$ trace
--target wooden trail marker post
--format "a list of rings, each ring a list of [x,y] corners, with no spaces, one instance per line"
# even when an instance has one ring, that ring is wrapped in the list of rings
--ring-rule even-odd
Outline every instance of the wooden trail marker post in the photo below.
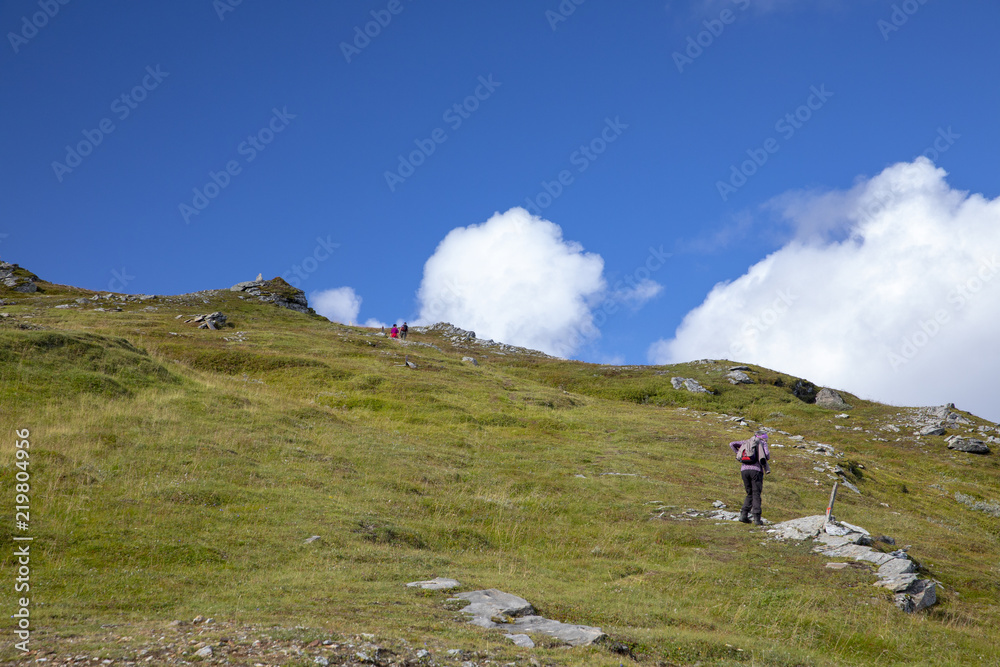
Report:
[[[835,500],[837,491],[839,486],[839,481],[834,483],[830,498],[826,512],[826,523],[829,523],[830,521]]]

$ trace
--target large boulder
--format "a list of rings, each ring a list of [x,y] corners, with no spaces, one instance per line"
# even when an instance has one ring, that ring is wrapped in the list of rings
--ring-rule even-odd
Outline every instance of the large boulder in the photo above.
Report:
[[[741,370],[732,370],[725,376],[731,384],[735,385],[740,384],[754,384],[754,380],[746,373]]]
[[[847,410],[853,407],[845,402],[839,393],[829,388],[822,388],[816,396],[816,404],[823,408],[839,410]]]
[[[696,380],[690,378],[674,377],[671,380],[671,384],[673,388],[679,390],[683,389],[695,393],[713,393],[699,384]]]
[[[990,450],[988,446],[984,441],[976,439],[957,436],[953,436],[947,439],[948,444],[948,448],[958,451],[976,454],[989,454]]]

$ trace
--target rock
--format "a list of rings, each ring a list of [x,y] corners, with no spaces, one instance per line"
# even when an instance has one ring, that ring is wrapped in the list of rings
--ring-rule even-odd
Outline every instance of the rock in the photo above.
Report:
[[[562,623],[535,615],[533,606],[522,598],[494,589],[489,589],[458,594],[452,599],[467,600],[471,603],[460,611],[472,616],[470,623],[489,629],[500,628],[519,631],[509,634],[538,633],[558,639],[574,646],[587,645],[606,637],[600,628]]]
[[[875,586],[888,589],[894,593],[901,593],[912,587],[918,579],[916,574],[909,573],[887,578],[880,579],[874,584]]]
[[[797,380],[792,390],[793,395],[805,402],[810,403],[814,402],[816,397],[816,389],[813,384],[802,380]]]
[[[478,362],[475,358],[467,356],[466,356],[462,358],[462,362],[470,363],[474,366],[479,366]]]
[[[695,393],[713,393],[699,384],[696,380],[689,378],[673,377],[671,380],[671,384],[673,388],[678,390],[683,389]]]
[[[876,538],[876,541],[884,543],[893,546],[896,544],[894,538],[885,535],[881,535]]]
[[[852,409],[853,406],[846,403],[838,392],[828,388],[822,388],[816,396],[815,403],[823,408],[841,410]]]
[[[715,507],[719,509],[723,509],[727,506],[722,501],[718,500],[716,500],[711,504]]]
[[[321,665],[321,667],[326,667],[330,664],[329,659],[324,656],[316,656],[313,661],[316,664]]]
[[[840,562],[832,562],[826,564],[826,568],[836,570],[842,570],[848,567],[848,563]]]
[[[505,616],[514,617],[533,614],[535,610],[532,605],[522,598],[494,589],[488,589],[457,594],[453,599],[466,600],[471,603],[461,610],[474,616],[472,623],[486,627],[494,627],[495,625],[490,619],[497,616]],[[483,618],[488,625],[482,625]]]
[[[791,520],[775,524],[768,532],[779,538],[784,539],[804,540],[810,538],[816,537],[823,530],[826,523],[826,519],[825,515],[816,515]]]
[[[731,384],[735,385],[742,384],[754,384],[754,380],[744,372],[740,370],[736,370],[728,372],[725,376]]]
[[[406,584],[409,587],[418,587],[427,590],[444,590],[458,587],[461,583],[456,580],[447,578],[438,577],[432,580],[411,582]]]
[[[517,646],[525,648],[534,648],[535,644],[534,643],[527,634],[506,634],[505,637],[513,642]]]
[[[948,448],[953,450],[976,454],[989,454],[990,450],[986,443],[978,439],[953,436],[948,443]]]
[[[894,558],[880,565],[877,572],[880,578],[892,578],[904,574],[909,574],[915,572],[915,566],[913,562],[907,558]]]
[[[728,369],[728,370],[732,372],[739,371],[749,371],[752,369],[751,368],[747,366],[740,365],[738,366],[733,366]]]
[[[425,649],[421,649],[416,652],[416,656],[418,659],[422,659],[430,656],[430,652]]]
[[[835,415],[835,418],[842,419],[846,419],[850,417],[851,416],[845,413],[843,413]]]
[[[922,610],[936,603],[936,583],[926,580],[915,580],[908,590],[895,596],[895,601],[898,607],[905,612],[912,613]]]
[[[194,656],[205,658],[212,657],[213,653],[213,649],[209,646],[206,646],[195,652]]]
[[[304,544],[310,544],[317,541],[321,540],[321,536],[315,535],[308,538],[304,541]]]
[[[946,429],[940,426],[928,425],[915,432],[914,435],[919,436],[942,436],[946,434]]]

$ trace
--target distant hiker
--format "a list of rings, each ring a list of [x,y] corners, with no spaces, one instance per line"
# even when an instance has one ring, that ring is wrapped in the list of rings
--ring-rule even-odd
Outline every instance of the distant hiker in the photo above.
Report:
[[[396,324],[393,324],[390,331],[390,337],[393,338],[398,338],[399,330]]]
[[[730,442],[729,446],[736,455],[738,461],[741,465],[741,476],[745,487],[746,495],[738,520],[744,523],[751,523],[748,513],[752,516],[752,520],[755,525],[763,525],[761,518],[761,498],[764,474],[770,472],[768,461],[769,457],[768,434],[764,431],[760,431],[747,440]]]
[[[407,338],[408,330],[408,326],[406,322],[405,321],[399,331],[399,334],[401,339],[405,339]]]

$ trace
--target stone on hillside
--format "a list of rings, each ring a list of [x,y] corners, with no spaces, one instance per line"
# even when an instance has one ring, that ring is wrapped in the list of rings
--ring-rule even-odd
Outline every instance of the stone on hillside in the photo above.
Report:
[[[816,396],[816,404],[823,408],[841,410],[851,409],[853,407],[845,402],[839,393],[834,390],[827,388],[822,388]]]
[[[878,569],[878,575],[883,578],[890,578],[905,574],[913,573],[915,570],[915,564],[909,558],[895,558],[882,564]]]
[[[797,380],[792,390],[793,395],[794,395],[801,400],[808,403],[814,402],[816,395],[816,389],[813,384],[802,380]]]
[[[462,362],[470,363],[474,366],[479,366],[478,362],[475,358],[468,356],[466,356],[462,358]]]
[[[454,599],[466,600],[471,603],[460,611],[473,615],[472,623],[486,627],[494,627],[492,617],[514,617],[534,614],[534,607],[523,598],[494,589],[482,590],[456,594]],[[490,625],[483,625],[484,621]]]
[[[511,640],[516,646],[524,648],[534,648],[535,644],[527,634],[505,634],[505,638]]]
[[[683,389],[695,393],[711,393],[709,390],[703,387],[695,380],[690,378],[672,377],[671,380],[671,384],[673,388],[678,390]]]
[[[902,593],[913,586],[918,579],[917,575],[912,573],[907,573],[885,578],[881,578],[873,584],[878,587],[885,588],[894,593]]]
[[[916,580],[906,592],[895,595],[895,601],[898,607],[905,612],[912,613],[919,611],[936,603],[936,583],[926,580]]]
[[[471,603],[460,611],[472,615],[471,623],[484,628],[491,629],[498,628],[510,631],[510,634],[539,633],[565,642],[573,646],[588,645],[606,637],[600,628],[562,623],[535,615],[533,606],[522,598],[494,589],[489,589],[457,594],[453,599],[466,600]]]
[[[742,384],[754,384],[754,380],[744,372],[739,370],[731,371],[725,376],[731,384],[735,385]]]
[[[848,568],[848,563],[840,562],[832,562],[830,563],[826,563],[826,568],[836,570],[842,570]]]
[[[942,436],[946,434],[946,429],[939,425],[927,425],[915,432],[914,435],[919,436]]]
[[[948,440],[948,448],[953,450],[976,454],[989,454],[990,450],[986,443],[977,439],[954,436]]]
[[[194,656],[205,658],[213,656],[213,650],[210,646],[206,646],[202,648],[195,652]]]
[[[826,523],[826,519],[825,515],[816,515],[794,519],[776,524],[768,531],[780,538],[785,539],[803,540],[815,537],[823,530]]]
[[[457,580],[438,577],[431,580],[411,582],[406,584],[409,587],[418,587],[427,590],[445,590],[458,587],[460,584]]]
[[[738,366],[733,366],[728,369],[730,371],[749,371],[752,369],[751,368],[747,366],[740,365]]]

